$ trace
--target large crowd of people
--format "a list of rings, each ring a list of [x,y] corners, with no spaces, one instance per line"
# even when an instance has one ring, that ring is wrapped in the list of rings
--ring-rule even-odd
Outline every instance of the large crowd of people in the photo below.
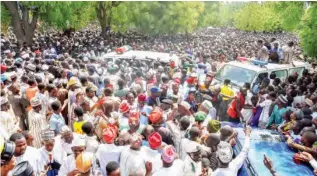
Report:
[[[171,36],[147,36],[135,31],[120,33],[109,32],[106,38],[101,37],[99,31],[89,29],[73,32],[52,32],[48,34],[36,33],[31,45],[19,44],[14,38],[1,35],[1,101],[0,134],[5,143],[14,144],[13,157],[7,161],[1,160],[1,175],[27,176],[32,175],[86,176],[90,175],[117,176],[164,176],[168,175],[191,176],[230,176],[237,175],[247,156],[250,146],[250,135],[253,128],[276,130],[285,136],[288,147],[301,152],[294,156],[294,161],[309,162],[313,168],[317,170],[317,134],[317,96],[316,91],[317,79],[316,64],[312,62],[312,68],[288,76],[284,82],[273,74],[262,80],[255,91],[247,81],[236,96],[231,88],[231,80],[225,80],[219,85],[212,85],[215,72],[227,62],[241,58],[255,59],[287,65],[296,59],[305,59],[302,53],[296,36],[286,33],[245,32],[229,28],[213,28],[209,27],[188,35],[179,34]],[[177,65],[172,61],[167,64],[158,60],[141,61],[133,59],[110,62],[103,59],[104,55],[124,45],[129,45],[135,50],[153,51],[169,53],[180,56],[181,64]],[[237,141],[237,133],[230,125],[221,125],[224,121],[246,124],[244,145],[240,153],[234,156],[233,149]],[[271,160],[265,156],[263,163],[273,175],[279,175]],[[204,79],[199,81],[201,74]]]

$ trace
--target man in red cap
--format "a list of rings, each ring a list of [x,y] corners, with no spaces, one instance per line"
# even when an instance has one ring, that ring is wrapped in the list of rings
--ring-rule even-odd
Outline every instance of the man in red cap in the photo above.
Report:
[[[119,163],[120,156],[122,151],[127,147],[123,146],[116,146],[114,143],[114,142],[117,137],[116,131],[111,127],[108,127],[103,130],[103,138],[104,144],[100,144],[97,151],[95,155],[100,164],[100,166],[106,166],[109,162],[114,161],[118,163]],[[101,171],[103,175],[106,175],[106,172],[105,167],[101,167]]]
[[[173,145],[174,144],[172,134],[166,127],[165,129],[165,123],[164,125],[162,110],[160,108],[156,107],[156,109],[155,109],[151,112],[149,116],[149,120],[152,125],[153,126],[155,131],[159,133],[162,137],[162,141],[169,145]]]
[[[146,102],[146,95],[144,94],[140,94],[138,97],[138,110],[140,113],[140,123],[143,125],[148,125],[148,117],[153,108],[152,107],[147,105]]]
[[[140,124],[140,119],[139,121],[140,113],[138,112],[131,112],[130,115],[128,122],[129,126],[129,130],[127,131],[130,135],[134,135],[136,133],[141,134],[142,132],[142,130],[144,126]]]
[[[129,104],[125,99],[119,106],[119,111],[121,114],[120,118],[119,119],[119,129],[120,131],[124,130],[128,130],[129,129],[129,125],[128,121],[130,114],[130,110],[131,108]]]
[[[157,132],[155,132],[148,136],[149,147],[145,147],[145,156],[147,157],[147,161],[152,163],[152,173],[156,172],[160,167],[162,167],[161,155],[159,154],[161,153],[162,139],[161,135]]]

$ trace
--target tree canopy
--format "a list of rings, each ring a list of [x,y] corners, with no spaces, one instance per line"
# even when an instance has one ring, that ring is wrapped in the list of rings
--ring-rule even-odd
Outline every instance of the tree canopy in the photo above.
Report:
[[[313,56],[317,56],[316,50],[314,50],[317,41],[316,30],[316,3],[312,2],[231,2],[164,2],[155,1],[151,2],[146,1],[134,2],[119,2],[115,1],[97,2],[43,1],[15,2],[8,3],[1,1],[1,11],[2,31],[6,31],[7,27],[11,24],[16,34],[19,33],[17,29],[22,20],[20,11],[24,8],[25,19],[34,19],[37,23],[40,22],[57,29],[65,29],[72,28],[79,29],[94,21],[98,21],[103,32],[102,35],[107,29],[123,32],[132,28],[151,35],[171,34],[180,33],[189,33],[199,28],[208,26],[221,27],[234,27],[241,30],[252,31],[285,31],[298,32],[301,40],[301,44],[306,54]],[[20,28],[31,29],[36,28],[25,21]],[[307,11],[307,4],[311,4],[310,8]],[[30,40],[30,36],[28,39],[24,38],[23,41]],[[22,7],[17,7],[18,3]],[[15,8],[14,12],[11,8]],[[22,33],[20,30],[20,37]]]

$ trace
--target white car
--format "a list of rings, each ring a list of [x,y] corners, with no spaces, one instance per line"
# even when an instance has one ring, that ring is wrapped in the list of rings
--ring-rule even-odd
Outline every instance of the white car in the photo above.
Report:
[[[235,93],[239,92],[239,88],[243,86],[247,82],[251,84],[251,88],[258,84],[260,84],[264,77],[268,77],[269,79],[270,74],[275,73],[277,78],[280,78],[283,82],[290,75],[297,73],[300,78],[304,69],[308,68],[309,64],[304,62],[298,61],[293,61],[293,65],[291,64],[283,64],[269,63],[261,65],[256,65],[251,61],[232,61],[223,65],[216,73],[212,85],[221,84],[227,79],[231,80],[231,84]]]
[[[157,61],[159,57],[159,61],[164,63],[168,63],[172,60],[174,61],[176,66],[180,66],[178,65],[181,64],[180,60],[178,56],[174,54],[165,53],[148,51],[129,50],[121,54],[116,52],[111,52],[104,55],[103,58],[106,62],[110,62],[115,63],[116,60],[119,59],[127,59],[146,60],[150,60]]]

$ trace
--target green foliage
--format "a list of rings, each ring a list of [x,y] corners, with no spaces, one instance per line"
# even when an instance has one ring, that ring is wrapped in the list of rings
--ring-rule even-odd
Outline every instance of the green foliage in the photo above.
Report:
[[[91,14],[94,13],[94,9],[89,5],[90,2],[59,1],[58,1],[20,1],[26,8],[37,7],[39,12],[39,20],[45,23],[50,26],[52,26],[58,29],[63,29],[71,27],[78,29],[83,27],[87,25],[93,18]],[[1,6],[2,10],[1,11],[1,20],[6,23],[10,19],[10,15],[7,15],[6,9]],[[3,19],[4,15],[7,19]]]
[[[8,28],[10,25],[11,21],[11,17],[8,11],[1,2],[1,31],[5,33],[7,32]]]
[[[134,27],[141,31],[146,33],[155,35],[160,34],[172,34],[177,33],[192,32],[197,27],[199,15],[203,12],[204,8],[204,3],[200,2],[145,2],[124,2],[125,5],[128,6],[128,17],[131,22],[129,25],[130,27]]]
[[[249,31],[273,31],[277,30],[281,28],[281,22],[279,18],[275,13],[274,8],[274,2],[259,3],[255,2],[251,2],[237,11],[234,18],[234,26],[239,29]]]
[[[112,9],[112,19],[111,30],[116,31],[118,31],[122,32],[126,31],[130,28],[131,24],[129,16],[128,16],[129,14],[128,9],[129,11],[128,5],[127,7],[126,3],[122,3],[117,7]]]
[[[304,15],[304,2],[299,2],[274,2],[272,7],[275,11],[274,10],[274,15],[275,15],[279,18],[281,23],[281,27],[285,30],[289,31],[293,31],[297,29],[299,24],[300,24],[302,16]]]
[[[301,22],[301,28],[299,32],[300,39],[301,45],[302,48],[307,55],[313,57],[317,58],[317,3],[314,3],[308,10],[306,14],[304,16]]]
[[[204,12],[200,15],[199,20],[199,27],[215,26],[224,27],[232,26],[233,22],[234,16],[237,10],[244,6],[244,3],[238,2],[225,3],[221,2],[205,2],[205,7]]]
[[[91,15],[94,11],[89,4],[89,2],[59,1],[44,1],[42,2],[29,2],[33,5],[38,6],[40,10],[40,19],[46,23],[59,29],[64,29],[70,27],[77,29],[81,28],[87,25],[91,20]]]

